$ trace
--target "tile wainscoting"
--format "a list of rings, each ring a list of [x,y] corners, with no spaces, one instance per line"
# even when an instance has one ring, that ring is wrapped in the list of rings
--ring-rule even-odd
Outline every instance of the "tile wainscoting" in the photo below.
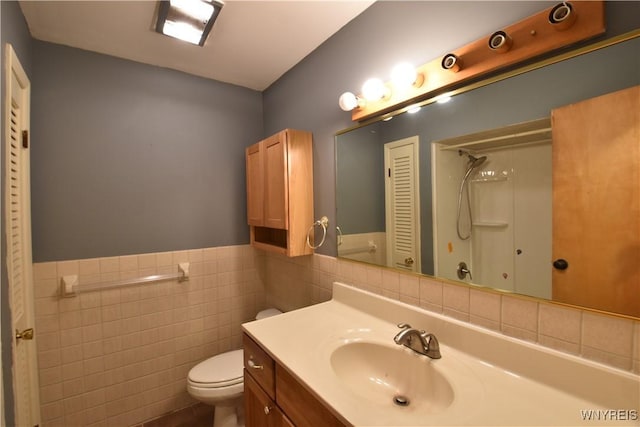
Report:
[[[266,307],[275,307],[287,311],[331,299],[332,282],[339,281],[382,295],[523,339],[640,374],[640,322],[489,291],[461,286],[434,278],[413,276],[382,268],[321,255],[293,258],[258,251],[246,245],[184,251],[34,264],[34,278],[41,407],[44,426],[129,426],[139,424],[196,404],[186,391],[186,377],[190,368],[207,357],[241,346],[241,323],[252,320],[256,312]],[[190,261],[190,281],[182,283],[175,281],[86,293],[70,298],[59,298],[60,277],[78,273],[81,284],[176,272],[178,262]]]
[[[425,276],[419,277],[379,267],[321,255],[296,259],[269,254],[266,264],[265,287],[267,303],[285,310],[290,310],[330,299],[332,283],[338,281],[378,294],[500,332],[504,334],[632,372],[640,373],[640,321],[583,310],[514,295],[503,294],[489,290],[458,285],[454,283]]]
[[[184,251],[34,264],[34,284],[42,424],[46,426],[132,426],[197,403],[186,392],[187,372],[199,361],[224,351],[241,347],[241,323],[253,319],[257,311],[263,308],[265,299],[263,282],[259,272],[266,257],[248,246],[233,246]],[[84,293],[68,298],[59,298],[60,277],[78,273],[80,283],[84,284],[177,272],[177,263],[190,261],[190,279],[186,282],[172,281]]]

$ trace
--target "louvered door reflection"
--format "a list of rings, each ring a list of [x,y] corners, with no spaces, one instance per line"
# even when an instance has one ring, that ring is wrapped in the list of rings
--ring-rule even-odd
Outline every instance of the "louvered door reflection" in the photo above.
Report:
[[[420,272],[420,246],[418,172],[418,137],[413,137],[385,144],[386,194],[385,193],[386,208],[387,258],[387,264],[393,267],[416,272]]]

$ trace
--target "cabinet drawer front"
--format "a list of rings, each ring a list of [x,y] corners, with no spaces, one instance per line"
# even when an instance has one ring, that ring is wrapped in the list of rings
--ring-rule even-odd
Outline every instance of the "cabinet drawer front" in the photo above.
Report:
[[[243,337],[244,359],[244,366],[247,371],[266,392],[272,399],[275,399],[275,383],[274,379],[275,373],[274,362],[272,358],[254,342],[251,338],[244,334]]]

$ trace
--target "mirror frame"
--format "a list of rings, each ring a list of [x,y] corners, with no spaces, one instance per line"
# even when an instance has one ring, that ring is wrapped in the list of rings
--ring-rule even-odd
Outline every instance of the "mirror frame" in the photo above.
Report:
[[[527,65],[517,67],[480,80],[470,84],[458,86],[448,90],[429,94],[427,98],[409,107],[405,107],[361,121],[350,127],[334,133],[334,145],[335,161],[337,165],[337,137],[352,131],[406,112],[417,105],[421,107],[434,103],[442,95],[453,96],[461,94],[519,75],[602,49],[640,37],[640,28],[626,33],[589,44],[539,60]],[[481,290],[501,295],[507,295],[538,302],[553,304],[570,308],[638,321],[640,317],[607,311],[594,308],[575,305],[501,290],[484,285],[472,284],[422,273],[408,272],[401,272],[412,276],[432,278],[447,283]],[[338,256],[337,243],[338,236],[336,236],[336,257],[341,260],[389,270],[399,273],[399,270],[387,266],[368,263]],[[337,166],[334,185],[337,189]],[[335,203],[337,219],[337,190]]]

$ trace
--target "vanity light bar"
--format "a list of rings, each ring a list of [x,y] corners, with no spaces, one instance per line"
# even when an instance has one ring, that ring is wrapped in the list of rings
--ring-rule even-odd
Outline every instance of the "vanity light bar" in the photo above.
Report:
[[[345,92],[339,98],[339,107],[345,111],[351,111],[353,121],[361,121],[377,115],[388,113],[417,104],[426,99],[470,80],[549,52],[605,33],[604,1],[584,1],[572,3],[564,1],[551,8],[542,11],[483,38],[471,43],[419,67],[415,68],[403,64],[393,71],[394,77],[389,83],[384,83],[379,80],[370,80],[366,82],[361,95]],[[580,20],[575,19],[580,14]]]

